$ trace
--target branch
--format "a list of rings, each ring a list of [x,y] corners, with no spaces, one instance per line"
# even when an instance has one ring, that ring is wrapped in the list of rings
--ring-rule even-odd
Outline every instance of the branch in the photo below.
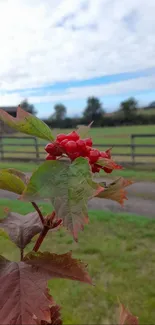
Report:
[[[31,202],[36,211],[37,211],[41,221],[44,226],[44,218],[41,211],[38,206],[35,202]]]
[[[20,250],[20,260],[23,261],[24,255],[24,249],[22,247]]]
[[[37,252],[41,245],[45,237],[46,236],[49,229],[49,227],[45,226],[44,227],[39,236],[37,240],[33,249],[33,251]]]

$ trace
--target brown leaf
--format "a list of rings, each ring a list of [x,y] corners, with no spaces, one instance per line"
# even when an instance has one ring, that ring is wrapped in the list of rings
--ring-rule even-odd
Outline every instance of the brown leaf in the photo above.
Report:
[[[1,220],[0,221],[0,227],[4,229],[9,235],[12,241],[20,248],[24,249],[27,244],[30,243],[31,239],[37,234],[41,232],[42,228],[43,227],[37,212],[30,213],[26,215],[21,215],[17,213],[11,212],[9,212],[6,218]]]
[[[23,325],[27,324],[30,325],[34,325],[34,321],[33,316],[37,317],[39,321],[44,320],[50,322],[51,317],[49,307],[54,303],[52,297],[49,296],[46,285],[47,278],[46,274],[44,275],[35,268],[32,267],[23,262],[18,263],[9,261],[1,256],[0,259],[0,324],[3,325],[13,324],[14,325]]]
[[[33,325],[36,319],[38,322],[45,321],[50,324],[51,320],[51,308],[54,302],[47,289],[47,281],[52,278],[64,278],[89,283],[91,283],[91,279],[86,271],[85,266],[81,261],[72,258],[71,253],[64,254],[60,255],[47,253],[42,253],[29,253],[24,259],[24,261],[18,263],[10,261],[1,256],[0,259],[0,324],[5,325],[11,324],[16,325],[24,325],[26,324]]]
[[[118,170],[123,169],[123,167],[114,162],[111,158],[101,158],[95,163],[98,165],[102,167],[104,167],[114,170],[114,169]]]
[[[126,199],[127,201],[126,192],[124,188],[134,183],[131,180],[125,179],[122,177],[121,177],[115,181],[111,183],[106,187],[105,187],[103,191],[98,194],[97,197],[114,200],[122,205],[124,204],[124,200]]]
[[[92,283],[90,278],[86,270],[86,266],[79,260],[72,258],[72,256],[71,252],[59,255],[52,253],[47,252],[41,253],[42,252],[33,253],[35,252],[30,252],[30,253],[26,255],[24,259],[25,263],[29,264],[29,265],[37,267],[42,273],[46,273],[49,277],[50,278],[64,278],[74,280],[91,284]]]
[[[139,318],[133,315],[127,310],[123,304],[120,304],[120,312],[119,321],[119,325],[137,325],[139,324],[138,319]]]
[[[60,307],[57,305],[55,305],[51,307],[50,310],[50,315],[51,319],[50,322],[42,321],[41,320],[41,325],[62,325],[62,322],[60,312]]]
[[[93,120],[88,126],[84,125],[79,126],[77,132],[81,138],[84,138],[88,133],[93,123]]]

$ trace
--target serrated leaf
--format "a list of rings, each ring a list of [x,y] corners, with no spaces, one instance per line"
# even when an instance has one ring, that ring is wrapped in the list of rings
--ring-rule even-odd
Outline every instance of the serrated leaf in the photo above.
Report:
[[[56,214],[58,218],[63,220],[63,225],[67,227],[73,234],[76,241],[77,239],[78,230],[82,229],[84,224],[88,222],[87,207],[87,203],[89,199],[104,189],[100,185],[92,181],[92,175],[87,160],[83,158],[77,158],[72,164],[68,165],[59,161],[47,161],[42,164],[34,173],[31,178],[21,198],[22,200],[35,201],[38,199],[50,199],[54,207]]]
[[[119,321],[119,325],[137,325],[139,324],[138,319],[139,318],[133,315],[127,310],[123,304],[120,304],[120,312]]]
[[[95,163],[103,167],[105,167],[113,170],[116,169],[123,169],[123,167],[114,162],[112,159],[106,158],[101,158]]]
[[[50,140],[50,141],[54,140],[51,130],[45,123],[36,117],[29,113],[25,111],[19,106],[17,109],[17,114],[16,118],[12,117],[12,116],[2,109],[0,109],[0,120],[1,120],[8,125],[16,130],[20,132],[38,137],[42,139]]]
[[[12,168],[7,168],[9,169],[3,169],[3,171],[7,172],[14,175],[18,177],[23,181],[25,185],[27,184],[30,178],[29,176],[28,176],[24,173],[16,169]]]
[[[34,325],[34,314],[38,319],[39,321],[43,320],[49,322],[50,322],[50,310],[49,306],[54,303],[53,299],[49,295],[47,288],[47,281],[49,278],[45,273],[43,277],[43,274],[36,268],[31,266],[23,262],[16,263],[8,260],[1,256],[0,259],[0,324],[5,325],[11,324],[18,325],[26,325],[24,324]]]
[[[0,324],[5,325],[11,324],[18,325],[26,325],[24,324],[34,325],[36,319],[40,325],[41,321],[45,321],[50,324],[51,318],[51,308],[54,302],[47,289],[47,281],[52,278],[65,278],[88,283],[92,283],[82,262],[72,258],[71,253],[60,255],[45,253],[29,253],[23,262],[12,262],[1,256],[0,259]]]
[[[1,189],[16,193],[17,194],[22,194],[25,188],[25,185],[23,181],[17,176],[5,170],[0,170],[0,189]]]
[[[21,215],[17,213],[11,212],[9,212],[6,218],[2,220],[0,220],[0,227],[4,229],[9,235],[11,239],[19,248],[24,249],[27,244],[30,243],[31,239],[37,234],[40,233],[43,227],[37,212],[30,213],[26,215]]]
[[[67,279],[74,280],[90,284],[92,283],[90,278],[86,270],[86,267],[84,263],[83,263],[79,260],[73,258],[71,252],[59,255],[52,253],[46,252],[42,253],[40,252],[34,253],[36,252],[31,252],[25,256],[24,261],[27,264],[37,268],[41,272],[47,274],[49,278],[63,278]]]
[[[79,134],[80,138],[84,138],[88,133],[93,123],[93,120],[88,126],[82,125],[77,129],[77,133]]]
[[[103,189],[105,190],[96,195],[97,197],[102,198],[113,200],[121,204],[122,206],[124,203],[125,198],[127,200],[125,188],[126,187],[133,184],[133,183],[131,180],[125,179],[122,177],[120,177],[120,178],[111,183]]]

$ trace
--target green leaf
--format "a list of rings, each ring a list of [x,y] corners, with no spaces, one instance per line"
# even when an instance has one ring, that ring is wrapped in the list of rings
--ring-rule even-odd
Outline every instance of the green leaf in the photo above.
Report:
[[[3,169],[3,171],[7,172],[16,176],[21,179],[24,183],[25,184],[27,184],[30,178],[29,176],[28,176],[24,173],[16,169],[12,168],[7,168],[9,169]]]
[[[2,238],[5,239],[10,240],[10,238],[7,232],[4,231],[6,230],[0,229],[0,237],[4,237]]]
[[[25,188],[25,185],[23,181],[17,176],[8,172],[9,171],[4,170],[0,170],[0,189],[6,190],[12,192],[19,194],[22,194]]]
[[[47,161],[42,164],[34,173],[31,178],[21,198],[21,199],[31,201],[35,201],[38,199],[50,199],[54,207],[57,217],[63,220],[63,225],[67,227],[77,241],[78,230],[83,229],[83,225],[88,222],[87,208],[87,204],[88,200],[98,193],[103,189],[100,185],[92,181],[92,176],[89,165],[87,160],[83,158],[77,158],[72,164],[68,165],[65,163],[58,161]]]
[[[54,140],[51,130],[45,123],[36,117],[29,113],[25,111],[19,106],[17,109],[17,117],[15,118],[13,117],[2,109],[0,109],[0,120],[1,120],[11,127],[20,132],[38,137],[42,139],[50,140],[50,141]]]

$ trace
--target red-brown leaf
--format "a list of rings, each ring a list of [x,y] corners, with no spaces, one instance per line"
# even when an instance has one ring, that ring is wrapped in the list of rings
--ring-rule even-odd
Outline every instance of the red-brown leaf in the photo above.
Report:
[[[30,213],[26,215],[21,215],[17,213],[13,212],[8,212],[7,218],[0,220],[0,227],[4,229],[9,235],[12,241],[20,248],[24,249],[27,244],[30,243],[31,239],[42,230],[43,226],[41,222],[37,212]]]
[[[97,162],[96,164],[103,167],[106,167],[113,170],[116,169],[123,169],[123,167],[114,162],[112,159],[106,158],[100,158]]]
[[[33,316],[35,315],[39,321],[44,320],[50,323],[50,311],[49,307],[54,303],[52,297],[49,296],[47,289],[47,284],[48,276],[47,276],[38,270],[23,262],[16,263],[7,260],[1,256],[0,259],[0,324],[3,325],[13,324],[14,325],[34,325],[34,321]]]
[[[123,304],[120,304],[120,312],[119,321],[119,325],[137,325],[139,324],[138,319],[139,318],[133,315],[127,310]]]
[[[56,305],[55,305],[51,307],[50,310],[50,315],[51,319],[50,322],[42,321],[41,320],[41,325],[62,325],[61,315],[60,312],[60,306]]]
[[[124,200],[126,199],[127,200],[125,188],[126,187],[134,183],[131,180],[125,179],[122,177],[111,183],[106,187],[105,187],[103,191],[98,194],[97,197],[114,200],[122,205],[124,204]]]
[[[43,273],[46,273],[49,278],[64,278],[74,280],[91,284],[92,283],[90,278],[86,270],[86,266],[79,260],[73,258],[71,252],[59,255],[53,253],[45,252],[44,253],[38,252],[36,253],[32,252],[28,254],[27,254],[24,259],[25,263],[30,264],[28,265],[34,266]]]

